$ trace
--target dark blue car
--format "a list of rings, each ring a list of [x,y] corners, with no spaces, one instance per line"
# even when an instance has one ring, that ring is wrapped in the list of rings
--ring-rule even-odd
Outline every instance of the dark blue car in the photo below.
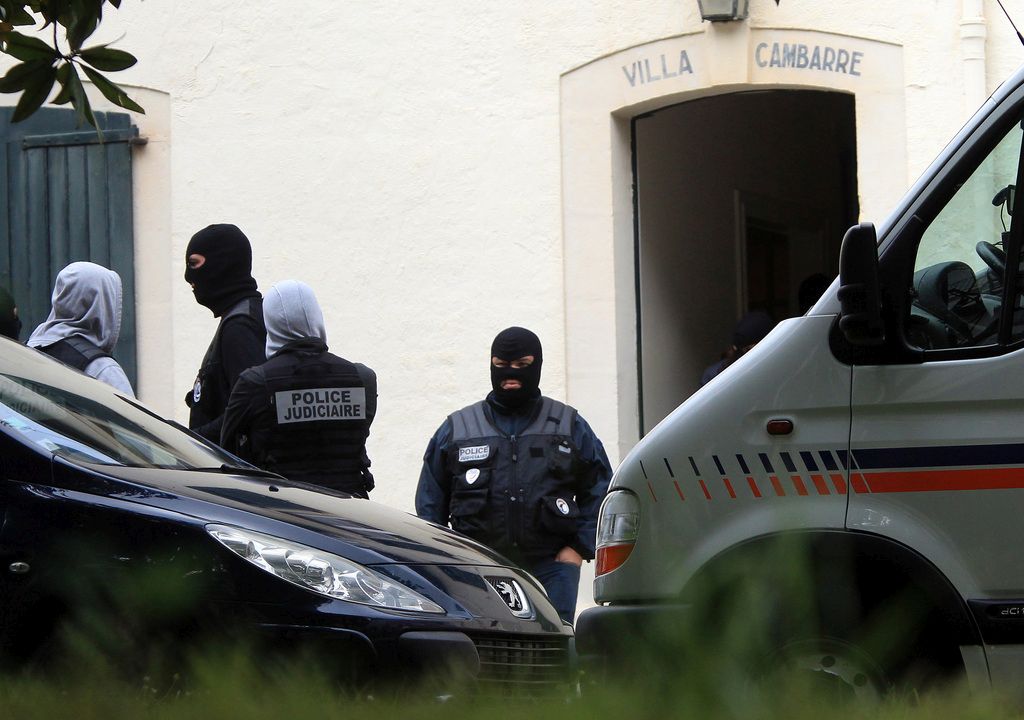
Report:
[[[29,664],[63,632],[102,618],[109,628],[108,640],[170,637],[177,641],[252,635],[276,647],[324,649],[341,676],[404,677],[413,670],[457,668],[484,683],[541,688],[565,681],[573,630],[561,622],[537,581],[482,545],[407,513],[286,480],[252,467],[104,385],[20,345],[0,339],[0,660],[9,668]]]

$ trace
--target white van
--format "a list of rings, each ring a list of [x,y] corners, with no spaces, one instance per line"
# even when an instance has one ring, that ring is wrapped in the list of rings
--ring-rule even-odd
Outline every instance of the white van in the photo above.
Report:
[[[817,636],[779,639],[780,643],[798,641],[804,667],[841,675],[840,680],[885,687],[918,660],[943,671],[965,673],[972,683],[1001,689],[1019,686],[1024,663],[1024,195],[1014,190],[1024,186],[1024,66],[994,93],[878,228],[866,223],[850,229],[843,241],[839,278],[806,316],[784,321],[760,344],[691,397],[645,437],[619,466],[600,514],[595,597],[600,606],[582,613],[576,627],[580,654],[607,652],[623,629],[686,610],[688,589],[702,576],[738,554],[753,557],[771,540],[794,535],[806,540],[817,599]],[[874,656],[858,634],[858,620],[910,593],[918,626],[899,660]]]

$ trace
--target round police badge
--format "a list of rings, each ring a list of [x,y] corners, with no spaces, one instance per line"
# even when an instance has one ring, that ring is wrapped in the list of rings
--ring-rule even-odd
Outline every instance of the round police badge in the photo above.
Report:
[[[467,484],[471,485],[474,484],[480,475],[480,470],[476,468],[471,468],[473,469],[468,470],[465,477]]]
[[[568,503],[563,499],[559,497],[556,501],[556,505],[559,511],[564,515],[569,515],[569,508]]]
[[[201,380],[197,378],[194,385],[193,392],[193,403],[199,403],[201,398],[202,392],[202,384]]]

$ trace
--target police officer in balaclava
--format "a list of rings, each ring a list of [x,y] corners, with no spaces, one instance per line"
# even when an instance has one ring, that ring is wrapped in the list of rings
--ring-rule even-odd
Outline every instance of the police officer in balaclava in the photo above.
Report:
[[[416,494],[417,515],[469,535],[519,563],[542,583],[561,618],[570,623],[574,618],[581,563],[594,558],[597,514],[611,477],[611,467],[601,442],[576,409],[541,394],[539,386],[543,356],[539,337],[523,327],[510,327],[498,334],[492,343],[489,361],[491,391],[486,398],[448,416],[428,444]],[[502,596],[513,610],[516,600]]]
[[[238,227],[232,224],[214,224],[204,228],[191,237],[185,253],[186,267],[184,278],[191,286],[197,302],[210,310],[220,321],[202,363],[192,389],[186,394],[186,403],[190,409],[189,428],[214,442],[219,442],[224,411],[232,388],[242,371],[265,360],[264,352],[266,336],[262,307],[262,297],[252,276],[252,254],[250,242]]]

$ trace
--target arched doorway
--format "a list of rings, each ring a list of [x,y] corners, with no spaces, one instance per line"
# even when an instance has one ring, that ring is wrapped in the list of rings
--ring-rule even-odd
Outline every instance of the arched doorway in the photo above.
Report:
[[[635,198],[639,397],[642,434],[650,429],[699,387],[702,372],[731,344],[735,323],[749,310],[764,310],[776,321],[803,313],[799,288],[836,275],[841,234],[858,219],[855,103],[852,93],[772,89],[719,95],[684,102],[633,118],[632,127]]]

